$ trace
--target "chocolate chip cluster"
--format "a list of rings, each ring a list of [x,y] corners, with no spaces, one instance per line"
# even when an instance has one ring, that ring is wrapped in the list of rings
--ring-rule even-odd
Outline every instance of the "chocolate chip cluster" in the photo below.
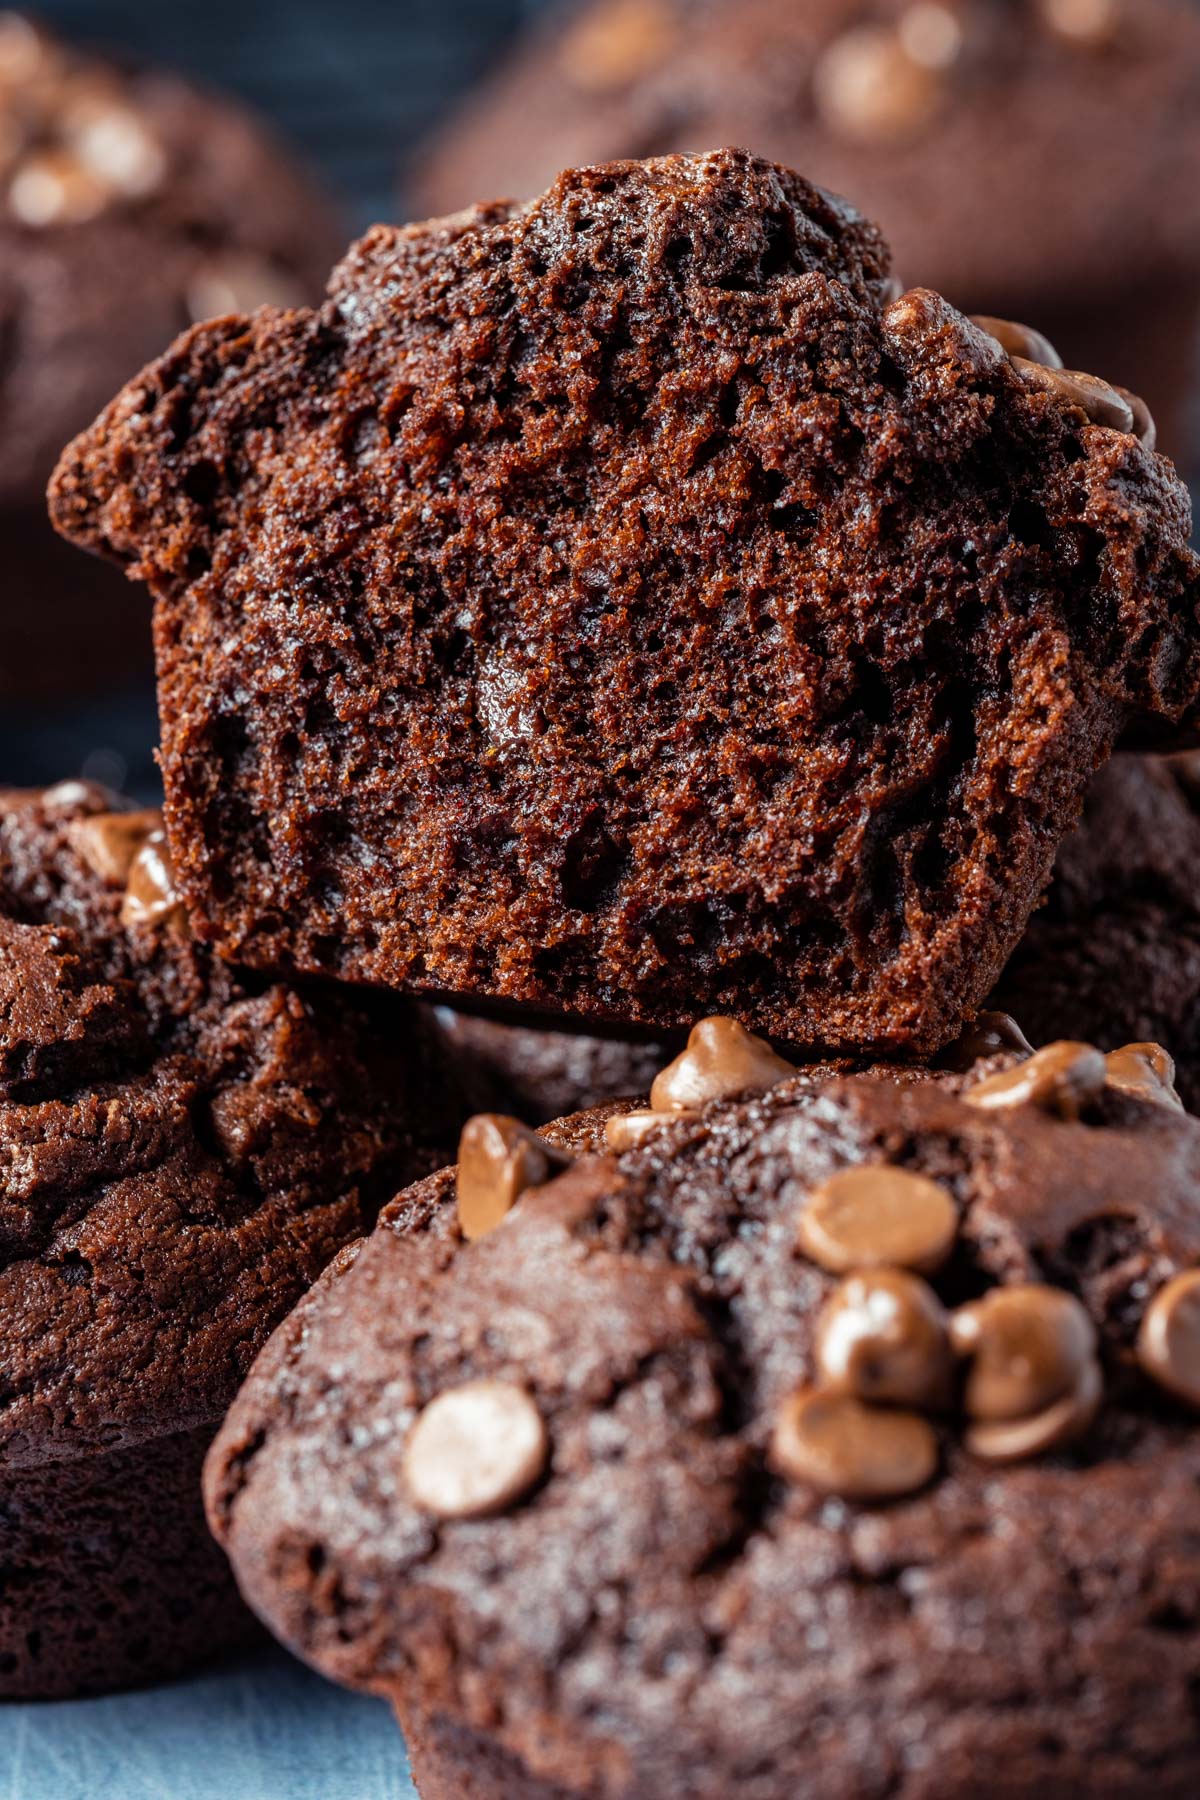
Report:
[[[845,1275],[822,1311],[815,1334],[816,1380],[785,1403],[772,1434],[771,1460],[777,1471],[818,1490],[855,1499],[883,1499],[914,1491],[931,1479],[939,1459],[938,1437],[928,1417],[962,1413],[964,1447],[976,1457],[999,1464],[1023,1460],[1073,1442],[1085,1433],[1099,1409],[1104,1390],[1095,1329],[1081,1302],[1068,1292],[1038,1282],[998,1287],[950,1313],[926,1279],[949,1262],[958,1236],[958,1208],[943,1186],[902,1168],[880,1163],[841,1170],[810,1194],[797,1224],[797,1250],[830,1273]],[[1087,1044],[1061,1041],[983,1079],[964,1092],[965,1103],[988,1112],[1035,1106],[1063,1119],[1078,1119],[1109,1087],[1178,1109],[1171,1057],[1157,1044],[1130,1044],[1106,1056]],[[1200,1277],[1200,1270],[1166,1285],[1147,1311],[1138,1340],[1138,1360],[1152,1379],[1184,1399],[1200,1399]]]
[[[115,71],[63,49],[21,14],[0,12],[0,188],[8,211],[19,224],[35,229],[86,222],[120,203],[145,199],[160,188],[168,173],[167,151],[149,122],[129,100]]]
[[[926,1279],[948,1262],[957,1240],[958,1208],[943,1186],[901,1168],[881,1164],[851,1167],[834,1175],[810,1195],[797,1223],[799,1252],[832,1273],[847,1271],[818,1318],[815,1337],[816,1381],[787,1400],[775,1425],[770,1458],[779,1472],[823,1491],[857,1499],[891,1498],[925,1485],[938,1465],[938,1438],[927,1414],[949,1414],[961,1392],[965,1447],[986,1461],[1011,1462],[1060,1446],[1083,1434],[1099,1406],[1102,1388],[1094,1325],[1076,1297],[1046,1284],[999,1287],[950,1313]]]
[[[958,0],[912,0],[890,20],[858,21],[831,39],[814,62],[811,78],[811,100],[818,116],[834,135],[868,146],[885,146],[913,140],[930,127],[954,96],[956,75],[972,60],[987,56],[990,45],[986,18],[972,17]],[[590,94],[605,95],[651,79],[677,48],[685,21],[671,0],[610,0],[607,5],[589,9],[563,38],[559,54],[561,73],[574,88]],[[1124,23],[1128,0],[1029,0],[1029,26],[1063,47],[1097,53],[1113,46]]]
[[[986,57],[990,49],[986,17],[972,17],[964,6],[943,0],[914,0],[889,21],[869,21],[853,25],[830,41],[814,63],[811,93],[818,116],[834,135],[865,145],[882,147],[913,140],[933,124],[955,94],[955,76],[968,62]],[[1127,0],[1030,0],[1029,27],[1046,34],[1059,46],[1095,52],[1110,49],[1122,30]]]
[[[838,1169],[807,1195],[796,1220],[796,1253],[838,1279],[815,1321],[812,1381],[788,1397],[776,1415],[767,1454],[775,1473],[820,1493],[864,1502],[894,1499],[923,1487],[936,1473],[948,1428],[969,1454],[987,1463],[1009,1464],[1066,1446],[1084,1436],[1102,1405],[1104,1386],[1095,1325],[1075,1294],[1040,1281],[993,1287],[955,1307],[945,1303],[934,1282],[953,1263],[960,1234],[959,1205],[946,1185],[910,1169],[881,1160]],[[513,1504],[541,1478],[550,1452],[546,1430],[533,1399],[517,1384],[481,1379],[447,1390],[426,1406],[407,1442],[403,1469],[410,1494],[421,1507],[444,1518],[481,1517]],[[1033,1052],[1011,1018],[984,1014],[942,1060],[967,1070],[961,1099],[980,1112],[1001,1114],[1027,1107],[1064,1120],[1078,1120],[1111,1089],[1166,1108],[1178,1108],[1171,1057],[1157,1044],[1131,1044],[1106,1055],[1087,1044],[1062,1041]],[[612,1157],[572,1158],[512,1118],[479,1114],[463,1131],[457,1177],[457,1215],[462,1237],[475,1239],[499,1227],[531,1188],[574,1183],[581,1217],[608,1191]],[[763,1093],[800,1072],[732,1018],[709,1018],[694,1027],[685,1050],[655,1078],[648,1108],[611,1114],[605,1125],[610,1151],[636,1150],[672,1121],[695,1121],[710,1102]],[[1166,1282],[1146,1308],[1135,1347],[1140,1367],[1161,1389],[1200,1407],[1200,1269]]]
[[[158,120],[138,101],[136,85],[114,67],[64,47],[20,13],[0,11],[0,215],[18,227],[37,233],[87,224],[122,207],[144,206],[168,193],[172,176],[172,151]],[[224,249],[198,249],[185,296],[188,315],[194,321],[266,305],[293,307],[306,297],[298,281],[257,252],[232,246]]]
[[[972,315],[972,322],[998,342],[1027,386],[1041,389],[1081,414],[1091,423],[1136,436],[1147,449],[1154,449],[1157,439],[1156,425],[1143,399],[1126,389],[1084,372],[1065,369],[1060,354],[1043,334],[1024,324],[987,315]]]

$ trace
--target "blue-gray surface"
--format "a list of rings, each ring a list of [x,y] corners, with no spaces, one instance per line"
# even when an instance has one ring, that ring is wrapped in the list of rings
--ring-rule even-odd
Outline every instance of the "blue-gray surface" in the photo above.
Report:
[[[0,1800],[416,1800],[399,1733],[385,1704],[338,1691],[280,1653],[264,1652],[237,1664],[163,1687],[105,1699],[42,1705],[0,1706]]]

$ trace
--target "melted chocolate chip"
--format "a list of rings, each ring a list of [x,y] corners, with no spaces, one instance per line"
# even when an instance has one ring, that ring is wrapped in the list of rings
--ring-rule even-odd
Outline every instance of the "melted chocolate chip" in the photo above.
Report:
[[[1049,368],[1038,362],[1014,355],[1010,361],[1028,385],[1042,388],[1070,406],[1084,413],[1092,423],[1133,435],[1135,426],[1133,408],[1111,384],[1087,373],[1059,368]]]
[[[1077,1440],[1088,1430],[1099,1408],[1103,1393],[1103,1383],[1099,1365],[1090,1358],[1080,1370],[1078,1379],[1071,1391],[1039,1412],[1026,1417],[999,1421],[973,1421],[964,1432],[964,1444],[971,1453],[983,1460],[1001,1463],[1024,1461]]]
[[[952,1365],[945,1310],[924,1281],[901,1270],[879,1269],[856,1274],[841,1283],[824,1308],[817,1323],[815,1353],[822,1386],[840,1388],[868,1401],[892,1402],[923,1408],[939,1408],[947,1404]]]
[[[464,1237],[471,1240],[483,1236],[500,1224],[526,1190],[546,1182],[555,1170],[563,1168],[569,1159],[513,1117],[497,1114],[477,1114],[464,1127],[460,1138],[456,1186],[458,1222]]]
[[[183,919],[182,899],[177,890],[165,833],[159,828],[147,837],[132,859],[121,911],[121,921],[126,927],[137,926],[160,927]]]
[[[402,1467],[409,1492],[416,1505],[444,1519],[479,1518],[507,1509],[540,1478],[549,1452],[545,1426],[534,1402],[523,1389],[502,1380],[474,1380],[442,1393],[425,1407],[409,1434]]]
[[[1010,358],[1021,358],[1049,369],[1062,369],[1062,359],[1055,347],[1044,335],[1028,325],[988,315],[971,315],[972,322],[986,332],[998,342]]]
[[[1020,1065],[984,1080],[965,1094],[966,1104],[988,1110],[1034,1105],[1068,1119],[1077,1119],[1081,1111],[1100,1095],[1108,1075],[1104,1057],[1090,1045],[1064,1040],[1046,1046]]]
[[[682,1112],[697,1109],[711,1101],[740,1094],[766,1091],[796,1073],[795,1067],[777,1055],[766,1041],[745,1029],[736,1019],[714,1016],[698,1023],[691,1031],[686,1048],[655,1078],[650,1095],[651,1108],[657,1112]]]
[[[790,1480],[848,1499],[871,1500],[891,1498],[917,1491],[933,1477],[938,1461],[937,1438],[929,1422],[914,1412],[867,1405],[852,1394],[830,1389],[811,1389],[794,1394],[781,1409],[772,1438],[770,1455],[773,1467]]]
[[[829,1178],[811,1194],[800,1215],[797,1232],[799,1248],[815,1262],[835,1272],[884,1263],[925,1272],[938,1268],[950,1254],[957,1233],[958,1213],[954,1202],[942,1187],[925,1177],[888,1164],[848,1167]]]
[[[1178,1275],[1157,1292],[1145,1313],[1137,1340],[1137,1355],[1142,1368],[1161,1386],[1190,1405],[1200,1408],[1200,1268]]]
[[[1174,1060],[1161,1045],[1150,1042],[1128,1044],[1105,1056],[1108,1085],[1139,1097],[1182,1110],[1182,1102],[1174,1086],[1175,1070]]]
[[[91,815],[74,822],[71,831],[72,842],[83,860],[101,880],[114,887],[125,885],[129,879],[134,861],[150,836],[161,831],[161,814],[155,809],[134,812],[111,812]]]
[[[950,1338],[956,1353],[971,1360],[964,1387],[964,1408],[972,1420],[994,1422],[1029,1418],[1074,1391],[1096,1351],[1096,1331],[1086,1311],[1073,1295],[1047,1285],[1028,1284],[997,1288],[957,1311],[950,1320]]]

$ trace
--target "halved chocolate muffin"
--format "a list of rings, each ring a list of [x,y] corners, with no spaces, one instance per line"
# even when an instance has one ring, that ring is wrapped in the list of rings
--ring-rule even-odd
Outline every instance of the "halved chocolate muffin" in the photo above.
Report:
[[[1091,774],[1127,725],[1163,734],[1194,707],[1200,682],[1199,565],[1188,548],[1189,500],[1135,403],[1098,379],[1065,371],[1035,331],[993,320],[983,328],[925,289],[896,295],[877,230],[795,174],[742,152],[568,171],[543,198],[401,230],[379,227],[346,256],[319,311],[263,312],[198,328],[137,378],[65,455],[52,487],[55,523],[76,542],[125,562],[154,591],[167,827],[182,889],[200,934],[235,961],[666,1032],[714,1008],[783,1040],[838,1052],[927,1053],[952,1038],[991,988],[1035,904]]]

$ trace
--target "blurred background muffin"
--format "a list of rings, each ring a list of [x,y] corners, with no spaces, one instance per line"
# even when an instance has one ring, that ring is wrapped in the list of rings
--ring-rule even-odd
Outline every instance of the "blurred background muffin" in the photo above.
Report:
[[[317,295],[346,235],[328,199],[267,131],[242,110],[163,72],[78,51],[18,12],[0,12],[0,546],[5,574],[0,590],[0,702],[7,719],[100,690],[149,688],[151,659],[146,601],[119,576],[75,554],[53,536],[45,515],[45,484],[62,444],[103,406],[123,380],[197,318],[265,303],[299,304]]]
[[[1048,334],[1067,362],[1125,384],[1145,397],[1158,421],[1160,446],[1180,457],[1200,284],[1200,14],[1190,0],[738,0],[586,0],[579,7],[556,10],[441,129],[414,167],[409,197],[415,215],[436,215],[481,198],[533,194],[565,165],[737,143],[749,146],[844,194],[885,227],[905,284],[934,286],[966,310],[1026,320]]]

